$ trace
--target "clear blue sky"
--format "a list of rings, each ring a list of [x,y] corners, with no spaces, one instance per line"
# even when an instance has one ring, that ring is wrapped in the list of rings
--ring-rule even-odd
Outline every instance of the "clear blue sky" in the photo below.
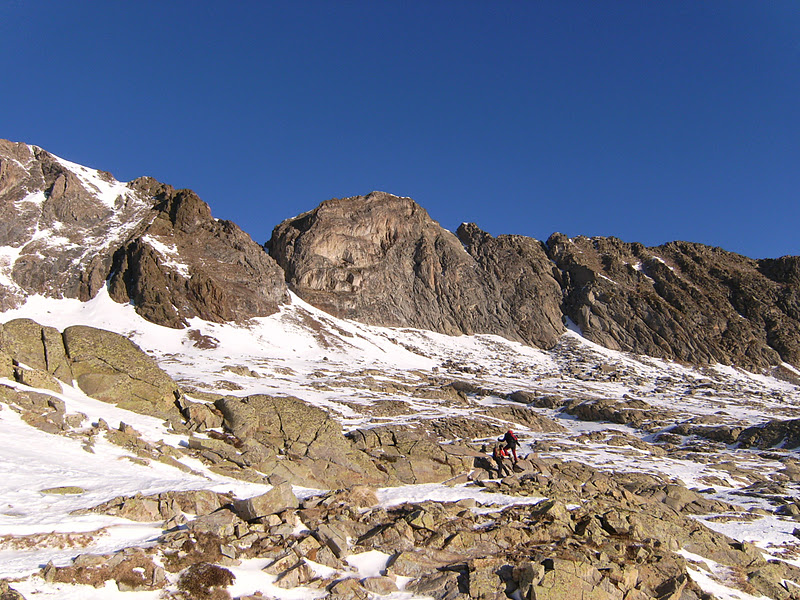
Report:
[[[276,224],[330,198],[384,191],[414,198],[443,226],[454,231],[462,221],[473,221],[492,234],[515,233],[546,239],[553,231],[574,235],[610,235],[651,246],[678,239],[715,245],[756,258],[800,254],[800,1],[766,1],[439,1],[133,2],[0,0],[0,137],[39,145],[71,161],[110,171],[121,181],[147,174],[174,186],[192,188],[210,205],[215,216],[233,220],[259,242],[266,242]]]

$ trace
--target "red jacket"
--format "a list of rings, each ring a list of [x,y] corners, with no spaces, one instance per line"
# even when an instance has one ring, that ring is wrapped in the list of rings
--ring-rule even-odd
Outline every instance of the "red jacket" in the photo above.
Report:
[[[493,457],[496,458],[507,458],[510,456],[509,455],[506,449],[502,447],[498,446],[496,446],[493,450]]]

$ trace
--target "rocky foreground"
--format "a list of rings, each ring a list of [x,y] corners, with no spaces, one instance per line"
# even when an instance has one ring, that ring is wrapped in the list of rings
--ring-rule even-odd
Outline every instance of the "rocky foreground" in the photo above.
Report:
[[[60,331],[23,319],[4,324],[0,341],[2,409],[18,412],[27,423],[51,434],[82,439],[86,452],[93,452],[99,439],[109,440],[143,463],[156,461],[189,470],[183,459],[193,458],[218,474],[274,486],[267,493],[248,499],[202,490],[119,497],[84,510],[158,525],[163,533],[152,543],[101,555],[80,552],[92,534],[47,540],[39,534],[3,539],[3,548],[50,543],[75,545],[75,558],[68,564],[47,564],[36,576],[49,585],[116,585],[119,590],[157,591],[162,598],[228,598],[237,565],[258,559],[276,587],[327,598],[546,599],[690,600],[715,597],[697,583],[708,579],[759,598],[800,599],[800,542],[768,550],[721,534],[715,524],[756,522],[763,518],[800,519],[800,464],[793,449],[800,446],[797,421],[789,418],[747,427],[737,407],[792,410],[800,398],[795,386],[759,387],[751,380],[675,368],[653,379],[634,361],[613,363],[565,338],[550,367],[528,365],[526,377],[508,378],[452,356],[430,372],[349,372],[332,361],[302,386],[339,399],[342,413],[317,407],[292,395],[258,394],[231,396],[208,390],[212,377],[176,383],[144,352],[120,335],[84,326]],[[71,411],[51,393],[74,381],[86,393],[131,410],[159,416],[187,443],[177,446],[153,442],[123,422],[118,428]],[[386,504],[378,496],[389,486],[430,483],[482,491],[481,499]],[[482,447],[512,426],[523,439],[523,455],[509,475],[499,478]],[[671,460],[704,465],[700,485],[692,487],[652,466]],[[372,551],[384,558],[380,572],[364,577],[347,559]],[[263,377],[259,370],[225,365],[228,387]],[[649,395],[599,398],[597,391],[622,385],[628,390],[649,389]],[[623,426],[570,432],[564,418]],[[691,407],[724,399],[728,410],[700,417]],[[361,426],[343,427],[342,415],[356,407],[362,416]],[[612,469],[591,456],[599,448],[615,454]],[[19,598],[12,580],[2,598]],[[661,401],[680,394],[687,400],[679,405]],[[246,598],[279,597],[267,591]],[[415,348],[436,358],[435,348]],[[325,334],[326,321],[318,321],[318,333]],[[522,365],[508,365],[517,374]]]

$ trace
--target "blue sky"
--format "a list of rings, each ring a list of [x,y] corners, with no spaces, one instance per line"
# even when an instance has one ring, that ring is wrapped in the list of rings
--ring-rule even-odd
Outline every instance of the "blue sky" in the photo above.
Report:
[[[39,145],[71,161],[110,171],[121,181],[147,174],[176,187],[191,187],[210,205],[215,216],[232,220],[259,242],[265,242],[278,222],[315,207],[323,200],[380,190],[414,198],[443,226],[451,230],[470,220],[492,234],[517,233],[545,240],[552,233],[611,236],[652,246],[678,239],[706,243],[757,258],[800,253],[800,1],[616,1],[440,2],[349,1],[240,2],[0,1],[0,124],[0,137]]]

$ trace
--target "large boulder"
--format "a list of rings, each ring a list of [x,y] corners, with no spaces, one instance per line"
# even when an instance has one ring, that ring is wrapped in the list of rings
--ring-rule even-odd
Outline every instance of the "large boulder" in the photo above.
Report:
[[[61,332],[52,327],[44,327],[30,319],[14,319],[0,326],[0,351],[10,358],[14,363],[25,368],[17,370],[17,374],[23,373],[27,374],[29,381],[37,380],[51,380],[53,377],[71,385],[73,377],[70,362],[66,354]],[[61,390],[50,385],[51,389]]]
[[[310,405],[295,397],[274,397],[266,395],[254,395],[242,399],[229,397],[218,400],[215,405],[222,412],[225,426],[236,438],[251,443],[256,443],[282,455],[282,459],[271,464],[271,481],[278,482],[282,479],[304,486],[325,488],[350,486],[357,484],[373,485],[386,482],[386,476],[375,467],[367,455],[357,449],[344,437],[340,424],[329,416],[324,410]]]
[[[283,483],[275,486],[270,490],[264,494],[242,500],[237,500],[233,502],[234,510],[239,517],[247,521],[279,513],[287,509],[296,509],[299,505],[299,501],[293,492],[291,484],[287,483]]]
[[[398,481],[405,484],[418,484],[440,482],[469,472],[476,458],[484,455],[457,444],[440,444],[438,438],[432,432],[420,427],[393,425],[387,425],[364,429],[357,429],[346,434],[356,447],[366,452],[376,460],[381,470],[388,474],[392,481]]]
[[[139,413],[163,416],[176,412],[175,402],[178,395],[178,386],[165,372],[158,367],[155,361],[130,340],[116,333],[87,326],[72,326],[63,331],[64,344],[71,363],[73,375],[78,385],[87,395]]]

